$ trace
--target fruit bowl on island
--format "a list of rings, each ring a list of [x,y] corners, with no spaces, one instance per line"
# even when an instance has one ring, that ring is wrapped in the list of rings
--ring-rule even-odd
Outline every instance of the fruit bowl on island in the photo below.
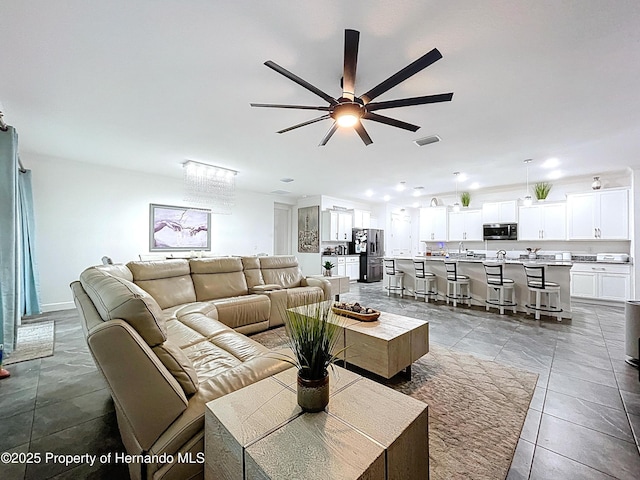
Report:
[[[376,310],[362,306],[358,303],[335,302],[331,309],[335,314],[355,319],[361,321],[376,321],[380,315],[380,312]]]

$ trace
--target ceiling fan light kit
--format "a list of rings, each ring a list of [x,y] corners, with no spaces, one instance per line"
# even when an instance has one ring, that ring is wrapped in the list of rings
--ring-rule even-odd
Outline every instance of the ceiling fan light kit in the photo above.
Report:
[[[328,106],[317,106],[251,103],[251,107],[298,109],[328,112],[315,118],[278,131],[280,134],[327,119],[333,119],[333,124],[320,142],[319,146],[325,146],[338,127],[354,129],[366,146],[373,142],[363,125],[361,120],[369,120],[414,132],[421,127],[406,122],[374,113],[374,111],[409,106],[451,101],[453,93],[431,95],[378,102],[371,101],[421,71],[441,58],[441,53],[435,48],[357,98],[355,92],[358,49],[360,32],[348,28],[345,32],[343,76],[342,81],[342,96],[335,98],[272,61],[266,61],[265,65],[325,100]]]

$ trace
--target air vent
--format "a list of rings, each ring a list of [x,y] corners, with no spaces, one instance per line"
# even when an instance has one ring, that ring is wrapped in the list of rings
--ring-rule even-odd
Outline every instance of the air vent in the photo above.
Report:
[[[271,194],[280,195],[287,195],[291,193],[292,192],[281,190],[275,190],[270,192]]]
[[[280,181],[284,183],[289,183],[294,181],[294,179],[292,178],[287,177],[285,178],[281,178]]]
[[[415,144],[419,146],[423,146],[434,143],[438,142],[442,139],[437,135],[431,135],[426,137],[425,137],[415,140],[414,141]]]

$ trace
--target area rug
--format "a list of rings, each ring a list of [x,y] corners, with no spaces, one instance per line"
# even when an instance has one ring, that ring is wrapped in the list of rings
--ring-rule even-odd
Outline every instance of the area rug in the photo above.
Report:
[[[376,376],[369,377],[392,388],[424,402],[429,405],[429,440],[430,480],[468,479],[485,480],[504,479],[507,475],[537,381],[537,374],[430,345],[430,352],[412,365],[412,375],[410,380],[399,375],[388,381]],[[283,327],[253,335],[252,338],[270,348],[282,346],[286,340]]]
[[[17,363],[53,355],[54,351],[54,321],[47,321],[30,324],[27,324],[18,326],[16,348],[11,354],[6,356],[3,362],[5,366]]]

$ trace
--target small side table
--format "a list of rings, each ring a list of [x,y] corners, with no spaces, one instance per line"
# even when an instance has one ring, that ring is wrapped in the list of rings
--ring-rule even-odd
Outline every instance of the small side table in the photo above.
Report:
[[[342,293],[348,293],[350,290],[350,280],[348,276],[332,276],[314,275],[310,275],[310,277],[321,278],[329,281],[332,287],[332,295],[334,295],[336,301],[339,301],[339,295]]]

